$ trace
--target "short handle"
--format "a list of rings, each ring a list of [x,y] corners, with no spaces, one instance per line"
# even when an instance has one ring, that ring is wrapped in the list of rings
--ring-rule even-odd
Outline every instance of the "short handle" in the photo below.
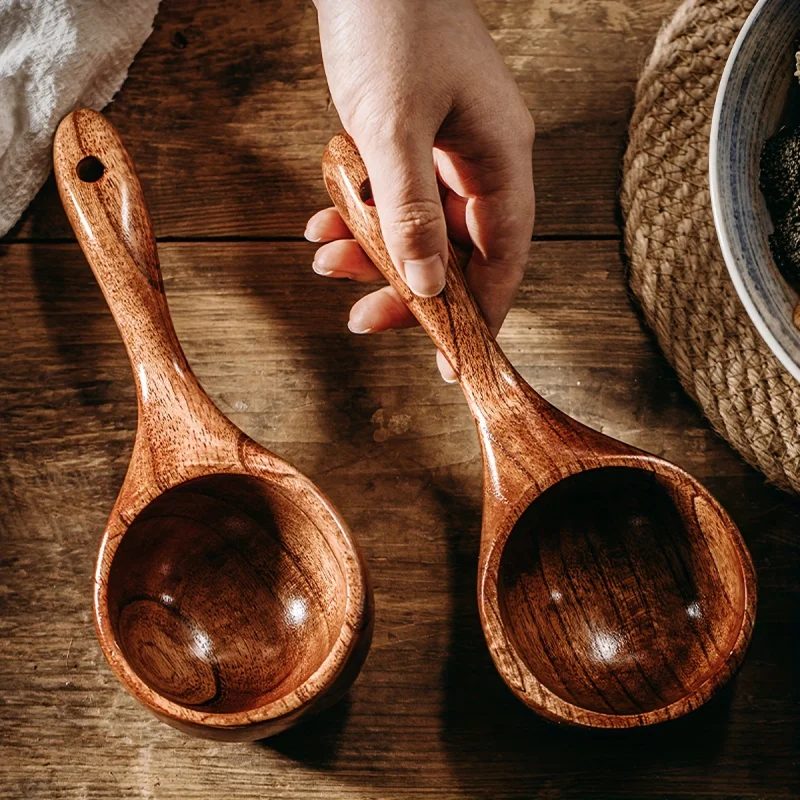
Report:
[[[127,350],[136,380],[141,412],[157,403],[161,414],[167,413],[176,418],[183,414],[189,397],[206,397],[190,369],[171,322],[163,285],[151,221],[133,164],[115,128],[100,113],[80,108],[60,123],[54,142],[54,166],[60,196],[70,222],[112,312]]]
[[[323,158],[323,174],[327,189],[335,205],[358,242],[415,316],[454,369],[468,398],[495,388],[508,391],[510,381],[516,383],[518,377],[492,336],[480,311],[466,284],[462,270],[450,245],[445,288],[434,298],[420,298],[413,294],[395,267],[385,245],[376,208],[364,201],[369,197],[369,179],[366,168],[352,138],[341,132],[329,142]]]

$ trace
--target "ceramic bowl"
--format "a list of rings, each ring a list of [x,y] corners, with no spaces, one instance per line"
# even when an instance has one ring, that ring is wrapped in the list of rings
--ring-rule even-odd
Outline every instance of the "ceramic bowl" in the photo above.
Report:
[[[760,0],[754,8],[736,41],[723,74],[714,110],[709,155],[711,197],[715,223],[723,256],[740,299],[759,332],[772,351],[795,378],[800,381],[800,332],[792,323],[792,314],[799,295],[781,275],[771,254],[768,239],[773,227],[759,185],[760,157],[765,141],[778,129],[795,69],[794,55],[800,38],[800,0]]]

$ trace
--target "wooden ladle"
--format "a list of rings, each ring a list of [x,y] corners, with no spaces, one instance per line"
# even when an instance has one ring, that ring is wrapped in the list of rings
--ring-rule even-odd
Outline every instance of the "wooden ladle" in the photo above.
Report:
[[[446,285],[440,296],[426,299],[413,296],[394,267],[382,240],[377,210],[370,203],[368,175],[351,138],[339,134],[329,144],[323,160],[324,178],[333,201],[359,243],[408,306],[456,372],[477,425],[484,465],[484,506],[477,595],[482,625],[496,667],[517,698],[551,720],[586,726],[616,728],[646,725],[680,716],[705,702],[739,665],[751,637],[756,601],[756,583],[751,559],[735,524],[705,488],[675,465],[591,430],[547,403],[515,371],[487,329],[451,248]]]
[[[55,171],[61,198],[74,230],[114,316],[132,364],[138,396],[139,421],[130,466],[106,528],[99,551],[94,580],[94,613],[99,642],[113,671],[130,693],[165,722],[195,735],[228,740],[250,740],[273,734],[335,701],[356,677],[368,651],[372,630],[372,600],[365,566],[355,542],[337,512],[312,481],[246,436],[217,409],[192,373],[170,320],[151,223],[133,165],[114,127],[98,113],[80,109],[61,121],[54,144]]]

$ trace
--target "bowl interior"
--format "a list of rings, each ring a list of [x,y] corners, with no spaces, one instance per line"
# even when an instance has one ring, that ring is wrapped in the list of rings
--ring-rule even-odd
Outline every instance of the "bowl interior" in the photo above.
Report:
[[[108,578],[109,617],[116,641],[127,662],[145,684],[170,700],[185,707],[217,714],[252,710],[294,691],[321,666],[339,637],[345,618],[347,595],[346,573],[335,546],[338,539],[335,521],[320,520],[269,483],[251,476],[219,474],[198,478],[171,489],[154,500],[133,520],[114,555]]]
[[[770,348],[793,375],[800,380],[800,333],[792,322],[792,313],[798,299],[797,294],[781,275],[771,254],[768,239],[772,226],[759,183],[761,153],[766,141],[778,128],[793,78],[795,50],[800,32],[800,0],[762,0],[756,6],[739,36],[723,75],[715,108],[710,147],[710,186],[715,222],[723,255],[735,287],[748,313]]]
[[[613,715],[641,714],[666,707],[692,693],[725,666],[743,624],[746,590],[740,557],[714,505],[704,510],[702,524],[691,500],[678,493],[669,477],[629,467],[607,467],[576,474],[555,484],[533,502],[516,523],[504,547],[499,566],[498,603],[508,639],[535,678],[559,698],[582,709]]]

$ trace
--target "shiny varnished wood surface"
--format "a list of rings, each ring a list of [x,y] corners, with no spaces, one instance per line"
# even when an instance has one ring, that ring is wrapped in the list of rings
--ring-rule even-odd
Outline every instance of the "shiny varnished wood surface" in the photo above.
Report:
[[[419,321],[454,370],[474,418],[483,458],[483,520],[478,576],[479,609],[487,643],[499,673],[521,702],[553,721],[590,727],[629,728],[675,719],[707,702],[739,666],[750,640],[756,610],[756,582],[750,556],[735,524],[706,488],[672,463],[587,427],[543,399],[512,366],[488,328],[467,285],[461,256],[451,245],[445,286],[437,297],[419,298],[410,291],[387,251],[371,195],[370,176],[351,136],[341,133],[332,138],[323,155],[323,174],[330,196],[356,240]]]
[[[147,708],[169,724],[196,735],[234,741],[253,740],[277,733],[339,699],[362,667],[372,635],[372,601],[364,559],[339,514],[304,475],[248,437],[221,413],[194,376],[176,335],[168,308],[152,226],[135,168],[118,133],[102,114],[81,108],[68,115],[58,127],[53,148],[55,177],[66,214],[109,306],[130,359],[137,395],[138,423],[130,465],[102,537],[93,584],[95,626],[105,657],[125,688]]]
[[[377,631],[365,668],[344,702],[311,724],[261,744],[233,745],[192,739],[157,722],[124,692],[106,665],[92,629],[90,584],[98,538],[125,474],[136,424],[136,399],[126,355],[99,290],[76,244],[40,241],[72,235],[50,186],[10,243],[0,245],[0,498],[0,637],[0,786],[9,798],[277,798],[477,798],[486,799],[794,798],[800,791],[797,761],[800,585],[799,502],[765,486],[712,432],[685,396],[628,302],[616,235],[614,193],[637,66],[673,1],[480,3],[538,118],[539,235],[563,240],[535,242],[525,283],[500,340],[512,363],[549,401],[594,427],[680,464],[708,485],[737,522],[753,555],[759,579],[759,621],[743,669],[722,696],[690,717],[653,729],[616,733],[559,729],[540,721],[514,699],[492,666],[478,620],[475,585],[480,529],[481,470],[474,426],[459,389],[439,382],[428,338],[419,331],[360,338],[346,332],[347,307],[364,287],[317,278],[309,271],[314,247],[298,241],[227,241],[240,235],[299,239],[305,214],[327,200],[318,161],[338,122],[326,103],[311,19],[277,2],[272,13],[243,0],[202,4],[164,0],[155,32],[110,111],[137,163],[160,237],[224,236],[225,241],[161,242],[160,252],[171,311],[188,359],[211,396],[239,427],[307,473],[334,502],[363,546],[375,582]]]
[[[106,665],[93,633],[89,585],[100,531],[126,471],[137,418],[128,361],[99,290],[77,245],[26,244],[2,247],[3,369],[1,375],[3,468],[3,755],[0,772],[10,795],[185,798],[188,786],[200,797],[361,798],[438,796],[491,798],[792,797],[796,794],[798,551],[799,504],[762,483],[707,427],[640,326],[627,298],[617,243],[535,243],[525,286],[500,341],[519,370],[563,410],[635,445],[673,459],[708,484],[738,523],[753,554],[760,581],[759,618],[745,665],[724,697],[672,725],[618,735],[562,730],[540,721],[514,699],[493,668],[479,624],[475,585],[480,529],[481,468],[474,426],[460,390],[438,381],[430,340],[419,331],[356,338],[346,331],[346,306],[362,289],[343,282],[332,287],[308,269],[314,247],[300,243],[162,243],[161,258],[176,329],[200,380],[236,425],[303,468],[335,502],[363,546],[376,585],[376,632],[366,667],[339,709],[264,746],[215,744],[190,739],[150,718],[122,689]]]

